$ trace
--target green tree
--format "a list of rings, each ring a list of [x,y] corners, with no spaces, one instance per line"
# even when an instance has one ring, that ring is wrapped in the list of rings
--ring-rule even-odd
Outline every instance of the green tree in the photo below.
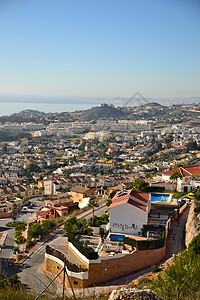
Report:
[[[114,190],[110,193],[109,198],[112,199],[114,197],[117,192],[118,191],[120,190]]]
[[[108,207],[112,204],[112,200],[110,199],[109,198],[106,202],[106,206]]]
[[[88,206],[92,208],[93,216],[93,226],[94,224],[94,218],[95,220],[94,212],[94,208],[98,206],[99,206],[97,202],[93,199],[91,199],[88,204]]]
[[[41,224],[37,223],[38,224],[33,225],[29,231],[28,233],[28,237],[31,239],[35,239],[39,237],[40,235],[41,237],[43,233]]]
[[[149,183],[145,181],[140,179],[136,179],[132,186],[130,187],[133,188],[135,190],[140,191],[147,192],[149,185]]]
[[[173,183],[173,191],[176,191],[177,186],[177,182],[178,178],[182,178],[182,176],[180,172],[176,171],[175,173],[174,171],[170,177],[170,181],[171,179]]]
[[[192,139],[190,139],[187,145],[187,150],[189,151],[196,150],[198,148],[197,143],[197,142]]]

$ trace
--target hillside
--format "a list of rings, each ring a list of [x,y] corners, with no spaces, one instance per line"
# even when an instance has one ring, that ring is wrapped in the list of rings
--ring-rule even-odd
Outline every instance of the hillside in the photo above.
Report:
[[[148,107],[153,109],[154,108],[161,109],[159,108],[164,108],[167,106],[164,106],[156,102],[150,102],[148,103],[147,103],[143,105],[141,105],[141,107],[146,108]]]
[[[25,109],[27,110],[23,110],[18,113],[14,113],[13,115],[19,115],[25,117],[31,118],[34,117],[43,116],[46,114],[43,112],[41,112],[37,110]]]
[[[92,108],[82,112],[81,115],[80,115],[83,120],[88,121],[100,119],[105,118],[111,118],[116,119],[121,117],[125,115],[124,114],[121,109],[116,108],[113,106],[105,104],[101,104],[103,105],[96,107],[92,107]]]

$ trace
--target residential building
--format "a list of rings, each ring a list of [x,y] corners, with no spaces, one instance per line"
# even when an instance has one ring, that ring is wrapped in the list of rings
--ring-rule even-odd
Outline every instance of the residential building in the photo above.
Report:
[[[148,223],[148,215],[150,211],[151,205],[151,195],[147,193],[133,190],[124,190],[115,194],[112,200],[113,203],[109,206],[110,212],[110,231],[113,233],[117,233],[135,235],[142,235],[143,230],[143,226]]]

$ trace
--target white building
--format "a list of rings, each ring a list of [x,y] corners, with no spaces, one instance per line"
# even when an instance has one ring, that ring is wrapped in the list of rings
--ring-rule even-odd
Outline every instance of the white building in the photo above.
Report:
[[[198,185],[196,182],[200,181],[199,180],[200,174],[200,164],[198,165],[194,165],[182,167],[175,169],[170,170],[165,172],[162,172],[162,180],[165,182],[173,182],[170,178],[173,173],[179,173],[181,177],[179,178],[177,178],[173,184],[174,185],[174,189],[177,189],[177,191],[183,192],[187,193],[192,191]]]
[[[112,200],[113,202],[110,206],[110,231],[113,233],[127,234],[134,235],[141,235],[143,230],[143,225],[146,225],[148,221],[148,213],[150,212],[151,204],[151,195],[147,193],[133,190],[125,190],[120,192],[119,192],[114,196]]]
[[[111,136],[111,134],[106,131],[99,131],[97,132],[87,132],[89,133],[85,134],[84,139],[88,139],[86,140],[93,139],[98,139],[100,141],[106,140],[110,138]]]
[[[44,180],[43,184],[44,186],[44,194],[47,195],[55,195],[56,193],[56,187],[55,183],[51,180]]]
[[[45,126],[43,124],[39,124],[31,122],[29,123],[24,123],[23,126],[24,130],[28,130],[32,131],[45,129]]]

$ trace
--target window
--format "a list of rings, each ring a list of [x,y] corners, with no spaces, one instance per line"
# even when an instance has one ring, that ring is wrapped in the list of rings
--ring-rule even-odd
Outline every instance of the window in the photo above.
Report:
[[[78,285],[78,282],[76,281],[74,281],[74,285]]]

